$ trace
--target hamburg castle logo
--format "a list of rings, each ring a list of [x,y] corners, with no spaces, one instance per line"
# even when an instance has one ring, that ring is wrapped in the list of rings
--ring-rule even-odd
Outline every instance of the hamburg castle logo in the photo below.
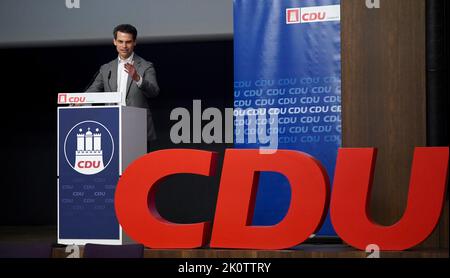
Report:
[[[86,121],[77,124],[70,130],[65,140],[64,151],[67,161],[74,170],[85,175],[92,175],[100,172],[107,167],[112,158],[114,147],[111,134],[102,124],[94,121]],[[105,156],[104,149],[106,145],[111,145],[108,147],[113,149],[107,153],[110,154]],[[106,139],[109,144],[104,144]],[[68,148],[69,143],[72,147]],[[106,162],[103,158],[107,157]],[[68,159],[69,157],[73,159]]]
[[[75,154],[75,170],[81,173],[88,174],[94,174],[100,172],[104,169],[103,158],[103,153],[101,147],[101,133],[99,133],[99,129],[97,128],[95,133],[91,132],[89,127],[85,134],[81,128],[77,134],[77,148]]]

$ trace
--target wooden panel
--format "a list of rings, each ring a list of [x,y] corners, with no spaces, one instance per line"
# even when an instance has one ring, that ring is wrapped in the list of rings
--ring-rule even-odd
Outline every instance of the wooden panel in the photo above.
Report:
[[[425,0],[409,0],[381,1],[381,9],[367,9],[364,0],[343,0],[342,5],[342,86],[343,147],[378,147],[378,155],[371,198],[370,211],[374,219],[380,224],[391,225],[400,219],[405,209],[409,183],[410,171],[414,147],[426,145],[426,65]],[[422,248],[443,247],[448,248],[448,207],[442,221],[442,223]]]

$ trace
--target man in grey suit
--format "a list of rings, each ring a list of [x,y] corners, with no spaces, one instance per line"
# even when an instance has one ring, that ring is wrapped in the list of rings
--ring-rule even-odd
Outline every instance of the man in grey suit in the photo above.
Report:
[[[114,28],[114,38],[113,42],[118,53],[118,57],[106,64],[102,65],[95,79],[92,84],[85,92],[120,92],[122,98],[121,105],[139,107],[147,109],[147,141],[149,146],[149,142],[156,139],[156,134],[151,112],[149,108],[149,99],[155,97],[159,94],[159,88],[157,83],[155,70],[152,63],[145,60],[134,53],[134,49],[136,45],[137,29],[131,25],[125,23]]]

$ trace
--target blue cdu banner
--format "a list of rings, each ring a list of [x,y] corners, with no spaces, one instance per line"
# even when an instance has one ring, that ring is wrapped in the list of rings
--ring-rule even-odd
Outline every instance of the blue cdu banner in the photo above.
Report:
[[[256,126],[248,124],[251,119],[235,119],[235,137],[246,135],[243,141],[235,140],[235,148],[253,148],[267,145],[267,141],[247,140],[253,135],[260,137],[266,133],[277,136],[276,148],[281,149],[290,149],[305,152],[319,159],[326,169],[332,183],[338,147],[341,147],[341,97],[340,12],[340,0],[269,0],[265,1],[243,0],[234,0],[234,108],[244,110],[252,108],[259,117]],[[261,173],[259,182],[253,221],[253,225],[273,225],[281,221],[287,212],[290,200],[290,189],[286,178],[276,173]],[[336,236],[328,216],[318,235],[325,236]]]

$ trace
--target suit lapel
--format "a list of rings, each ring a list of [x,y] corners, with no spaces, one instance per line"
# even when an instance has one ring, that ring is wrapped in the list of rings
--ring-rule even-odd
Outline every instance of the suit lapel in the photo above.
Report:
[[[128,96],[129,91],[131,86],[131,83],[132,79],[130,75],[128,75],[127,80],[127,88],[126,86],[127,90],[126,96]]]
[[[111,77],[109,81],[109,85],[111,92],[117,92],[118,88],[117,87],[117,79],[118,63],[118,59],[115,59],[112,63],[111,68],[110,66],[111,73]]]

